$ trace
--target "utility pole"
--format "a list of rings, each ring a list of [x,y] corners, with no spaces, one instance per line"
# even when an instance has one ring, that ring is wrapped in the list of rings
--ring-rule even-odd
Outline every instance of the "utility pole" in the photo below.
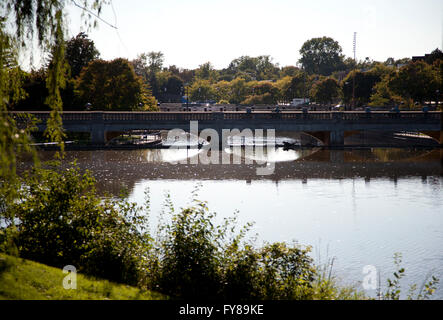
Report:
[[[353,84],[352,102],[352,109],[355,109],[355,81],[356,71],[355,73],[356,67],[356,63],[357,65],[356,58],[356,44],[357,32],[354,32],[353,44],[354,62],[354,67]]]

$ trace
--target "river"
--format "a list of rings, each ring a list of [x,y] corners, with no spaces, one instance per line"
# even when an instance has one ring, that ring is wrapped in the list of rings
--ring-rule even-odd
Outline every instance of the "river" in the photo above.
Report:
[[[437,276],[442,282],[432,298],[443,299],[443,183],[442,150],[377,148],[358,150],[324,150],[316,149],[286,151],[279,149],[265,153],[264,157],[273,163],[273,174],[257,175],[257,168],[263,168],[264,164],[204,164],[191,161],[202,150],[184,149],[67,151],[66,161],[77,159],[78,166],[91,170],[97,179],[99,192],[117,195],[123,186],[129,191],[129,199],[140,204],[144,203],[145,191],[149,187],[153,227],[165,202],[165,194],[169,193],[176,209],[189,205],[192,190],[198,188],[199,199],[207,201],[211,211],[217,212],[219,219],[230,216],[238,210],[239,223],[254,222],[252,234],[258,233],[258,243],[296,240],[299,244],[312,246],[312,256],[320,265],[334,258],[333,273],[342,284],[353,284],[362,290],[363,268],[368,265],[375,266],[383,286],[395,270],[393,256],[397,251],[403,255],[402,266],[407,270],[401,290],[406,294],[410,284],[415,283],[420,287],[428,273]],[[43,158],[49,158],[52,152],[41,152]],[[375,296],[375,290],[365,290],[368,295]],[[187,159],[187,163],[179,164],[171,162]]]

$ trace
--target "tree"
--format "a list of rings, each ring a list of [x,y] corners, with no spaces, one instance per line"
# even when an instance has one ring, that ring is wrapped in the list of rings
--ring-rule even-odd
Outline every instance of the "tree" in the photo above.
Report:
[[[241,77],[247,80],[269,80],[277,78],[279,73],[279,69],[277,65],[272,62],[272,58],[267,55],[262,56],[254,57],[247,56],[243,56],[233,60],[228,67],[223,73],[229,74],[232,78]]]
[[[375,69],[375,68],[370,71],[363,72],[358,70],[350,72],[347,77],[345,77],[342,83],[342,86],[344,102],[348,104],[352,102],[353,98],[355,105],[360,106],[368,103],[373,92],[373,88],[377,82],[381,81],[382,75],[384,75],[379,73],[382,72],[379,66],[379,69]]]
[[[298,67],[292,66],[286,66],[282,68],[281,67],[280,74],[280,78],[282,78],[286,76],[288,76],[292,77],[296,75],[300,70]]]
[[[263,55],[256,58],[257,60],[257,80],[271,80],[276,79],[279,75],[279,69],[278,64],[275,64],[271,61],[274,59],[268,55]]]
[[[83,67],[87,66],[90,62],[99,58],[100,54],[96,48],[93,41],[89,39],[85,33],[81,32],[75,37],[66,42],[66,58],[67,62],[70,66],[71,72],[71,77],[76,78],[80,73]]]
[[[172,75],[170,71],[160,71],[162,72],[157,72],[156,76],[157,84],[159,89],[157,95],[157,99],[163,102],[180,102],[183,91],[183,81],[177,75]]]
[[[443,52],[437,48],[430,54],[429,55],[425,55],[425,62],[431,65],[435,63],[435,62],[439,60],[443,60]]]
[[[161,86],[158,82],[157,75],[162,69],[164,58],[164,54],[161,52],[153,52],[139,54],[136,59],[132,60],[131,63],[133,66],[135,73],[139,76],[146,82],[148,82],[154,96],[158,96],[161,90]]]
[[[315,100],[316,102],[324,104],[329,103],[333,103],[340,95],[340,87],[336,79],[330,78],[326,79],[320,80],[315,83],[311,91],[311,95]]]
[[[381,81],[375,84],[373,89],[373,93],[371,94],[369,106],[383,106],[395,104],[399,104],[403,98],[400,96],[395,94],[391,91],[389,87],[389,83],[391,75],[387,73],[381,80]]]
[[[51,108],[51,112],[47,122],[47,127],[45,134],[50,141],[59,142],[62,153],[64,149],[63,140],[64,136],[61,117],[62,107],[62,101],[60,90],[64,88],[65,84],[65,39],[64,39],[66,27],[65,22],[67,0],[39,1],[31,1],[3,0],[0,4],[0,17],[10,17],[8,29],[16,31],[14,36],[9,35],[13,43],[18,43],[21,49],[25,49],[32,53],[34,50],[34,35],[36,35],[36,43],[39,49],[46,53],[51,51],[53,56],[52,62],[47,74],[46,84],[48,91],[46,102]],[[99,16],[103,6],[107,2],[104,0],[96,0],[91,3],[84,1],[84,9],[94,15]],[[0,45],[0,56],[2,56],[6,47]],[[22,86],[17,82],[14,87],[19,88]],[[0,101],[4,100],[4,96],[0,96]],[[2,32],[3,30],[3,18],[2,19]],[[90,23],[92,20],[86,20]],[[56,156],[60,155],[56,152]]]
[[[215,99],[216,97],[215,91],[208,80],[196,80],[192,86],[191,86],[189,94],[190,94],[190,99],[193,101],[203,102]]]
[[[145,81],[147,82],[149,78],[148,62],[147,61],[148,58],[146,53],[143,53],[138,55],[136,59],[135,59],[130,62],[132,65],[135,73]]]
[[[152,51],[147,54],[148,62],[148,68],[149,72],[151,75],[161,71],[163,65],[164,59],[164,54],[161,52],[156,52]]]
[[[293,98],[292,91],[290,87],[291,85],[291,80],[292,80],[291,76],[286,76],[281,79],[277,81],[275,85],[278,90],[278,97],[280,101],[282,101],[287,102],[292,100]]]
[[[409,64],[400,68],[389,80],[388,85],[392,92],[406,98],[410,98],[421,103],[427,100],[432,100],[436,94],[436,90],[441,89],[441,82],[439,82],[439,78],[435,69],[428,64],[422,61],[417,61],[417,62]]]
[[[371,69],[379,62],[377,62],[373,60],[368,57],[367,56],[364,60],[360,60],[357,64],[356,67],[357,69],[361,69],[362,71],[366,71]]]
[[[46,86],[46,70],[43,68],[36,70],[31,70],[31,72],[25,74],[22,85],[22,89],[26,92],[26,97],[17,102],[13,109],[17,110],[48,110],[48,106],[45,104],[45,100],[48,95],[48,92]]]
[[[215,91],[216,99],[218,102],[222,101],[227,102],[225,101],[230,102],[231,96],[231,86],[230,82],[223,80],[216,83],[211,87],[213,87]]]
[[[229,100],[231,103],[238,104],[245,100],[248,94],[248,89],[246,84],[246,80],[242,78],[236,78],[230,82],[230,98]]]
[[[250,93],[244,101],[242,101],[242,104],[273,104],[277,103],[278,97],[278,88],[268,81],[258,81],[260,82],[255,81],[248,84]]]
[[[181,78],[175,75],[170,75],[172,76],[168,77],[166,85],[167,92],[168,94],[179,95],[181,96],[183,92],[183,88],[184,84]]]
[[[206,80],[210,81],[212,83],[216,81],[217,81],[218,75],[217,71],[214,68],[210,62],[207,62],[199,66],[199,68],[195,70],[195,76],[197,79]]]
[[[314,38],[305,42],[300,50],[301,58],[299,61],[303,66],[304,70],[310,74],[318,74],[328,76],[332,74],[332,72],[340,70],[344,68],[342,49],[338,42],[329,37],[324,37],[320,38]]]
[[[83,103],[91,103],[94,110],[141,110],[152,108],[153,101],[150,97],[150,95],[143,83],[141,78],[136,75],[131,65],[126,59],[119,58],[109,62],[102,60],[96,60],[90,63],[81,73],[78,79],[78,89]]]

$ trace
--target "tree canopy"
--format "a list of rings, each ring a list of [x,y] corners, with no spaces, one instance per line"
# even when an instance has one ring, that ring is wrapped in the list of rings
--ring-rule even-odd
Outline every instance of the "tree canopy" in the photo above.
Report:
[[[328,76],[334,72],[344,68],[344,64],[342,52],[342,49],[338,42],[329,37],[323,37],[319,38],[314,38],[305,42],[300,50],[301,57],[299,61],[303,66],[304,70],[310,74],[318,74]]]
[[[340,88],[339,84],[336,79],[330,78],[320,80],[315,83],[312,89],[311,94],[313,98],[316,102],[325,104],[328,103],[333,103],[335,99],[337,99],[340,95]]]
[[[83,103],[91,103],[94,110],[143,110],[153,106],[146,101],[149,95],[144,86],[141,78],[136,75],[132,66],[126,59],[119,58],[111,61],[97,60],[90,63],[81,73],[78,80],[78,89]]]
[[[82,32],[75,37],[66,42],[66,58],[67,62],[70,66],[71,71],[71,75],[74,79],[79,75],[82,69],[86,66],[92,61],[99,58],[100,54],[96,48],[93,41],[89,39],[86,33]]]

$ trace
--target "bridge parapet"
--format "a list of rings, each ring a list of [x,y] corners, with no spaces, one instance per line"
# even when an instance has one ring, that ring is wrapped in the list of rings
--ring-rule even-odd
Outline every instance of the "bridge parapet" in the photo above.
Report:
[[[251,113],[239,112],[71,112],[62,112],[62,117],[63,121],[102,121],[106,122],[113,121],[194,121],[227,120],[314,120],[357,121],[370,119],[375,120],[406,119],[410,121],[424,121],[422,120],[437,121],[442,119],[441,112],[401,112],[397,113],[380,111],[368,113],[364,112],[311,112],[307,113],[299,112],[283,112],[279,113],[267,112],[255,112]],[[49,118],[50,111],[32,112],[12,112],[15,118],[19,119],[26,114],[31,114],[40,120],[45,121]]]

